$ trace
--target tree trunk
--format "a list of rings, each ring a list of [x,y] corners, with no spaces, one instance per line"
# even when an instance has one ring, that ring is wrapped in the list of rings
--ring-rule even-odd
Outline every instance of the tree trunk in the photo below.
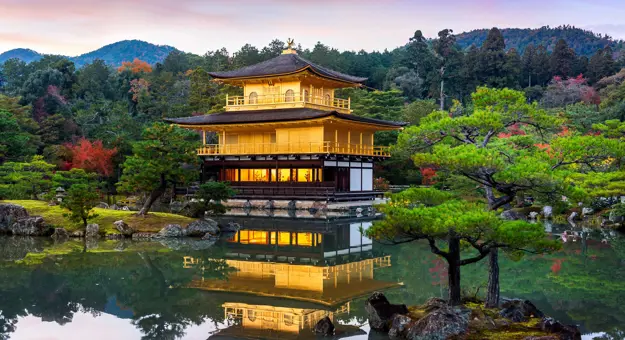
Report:
[[[489,275],[487,291],[487,295],[485,303],[485,308],[495,308],[499,306],[500,291],[499,280],[498,250],[497,248],[490,250],[489,259]]]
[[[461,304],[460,259],[460,240],[452,234],[448,239],[448,244],[449,248],[448,253],[449,255],[447,259],[448,263],[448,285],[449,301],[449,305],[457,305]]]
[[[443,111],[444,109],[445,102],[444,93],[444,80],[441,79],[440,88],[440,110]]]
[[[142,216],[146,216],[150,209],[153,203],[162,195],[163,195],[166,189],[166,183],[165,179],[163,175],[161,175],[161,182],[158,188],[154,189],[150,194],[146,201],[145,201],[143,206],[139,212],[138,215]]]

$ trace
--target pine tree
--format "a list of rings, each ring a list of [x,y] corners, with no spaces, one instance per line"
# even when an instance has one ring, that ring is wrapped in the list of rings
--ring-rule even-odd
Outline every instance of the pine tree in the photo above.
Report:
[[[535,57],[532,62],[532,68],[534,71],[536,76],[536,80],[534,81],[534,85],[544,86],[550,81],[552,77],[549,68],[549,60],[550,56],[547,50],[543,45],[539,45],[536,49]]]
[[[522,70],[522,62],[521,58],[516,49],[512,48],[506,53],[506,59],[505,70],[507,74],[507,79],[506,86],[512,88],[519,88],[521,78]]]
[[[576,56],[574,51],[570,48],[564,39],[560,39],[557,43],[549,59],[549,66],[552,76],[557,76],[566,77],[573,76],[573,73]]]
[[[534,61],[536,58],[536,50],[532,43],[526,47],[526,48],[522,57],[522,74],[524,81],[520,82],[527,87],[532,87],[533,81],[536,82],[535,76]]]
[[[612,55],[613,53],[611,48],[608,45],[606,48],[597,50],[597,51],[590,59],[588,66],[588,78],[591,83],[595,83],[604,77],[611,75],[616,71],[615,62]]]
[[[504,87],[507,85],[506,64],[507,58],[506,58],[504,38],[499,29],[493,27],[489,32],[487,38],[482,45],[479,56],[477,70],[478,68],[478,79],[480,79],[482,84],[492,87]]]

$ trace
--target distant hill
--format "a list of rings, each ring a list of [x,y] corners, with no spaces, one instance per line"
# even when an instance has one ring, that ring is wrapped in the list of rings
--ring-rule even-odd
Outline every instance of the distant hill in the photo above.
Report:
[[[17,58],[26,62],[27,63],[41,59],[42,55],[35,51],[29,49],[19,48],[17,49],[10,50],[0,54],[0,64],[4,63],[7,59]]]
[[[621,40],[615,40],[606,35],[596,34],[592,32],[571,26],[562,26],[553,28],[546,26],[536,29],[505,28],[500,30],[504,37],[507,49],[514,48],[521,54],[530,43],[536,46],[543,44],[550,52],[559,39],[565,39],[570,47],[572,47],[578,55],[591,56],[599,49],[609,45],[616,53],[625,50],[625,43]],[[458,44],[464,49],[468,49],[472,45],[480,47],[486,38],[489,29],[480,29],[462,33],[456,36]]]
[[[157,45],[138,40],[124,40],[103,47],[94,51],[75,57],[67,57],[75,63],[76,67],[81,67],[98,59],[104,60],[108,64],[112,66],[118,66],[125,61],[131,61],[138,58],[151,64],[163,61],[176,48],[165,45]],[[0,54],[0,64],[11,58],[18,58],[28,63],[40,59],[43,55],[33,50],[18,48]]]
[[[103,60],[108,64],[114,66],[119,66],[124,61],[131,61],[136,57],[150,64],[154,64],[162,61],[176,48],[165,45],[157,45],[138,40],[124,40],[103,47],[94,51],[75,57],[69,58],[75,63],[78,68],[97,59]]]

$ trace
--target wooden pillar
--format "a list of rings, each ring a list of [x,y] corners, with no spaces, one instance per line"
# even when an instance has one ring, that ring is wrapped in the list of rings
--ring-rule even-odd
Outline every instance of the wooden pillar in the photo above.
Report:
[[[348,148],[348,153],[352,152],[351,151],[351,130],[348,130],[348,140],[347,144]]]
[[[206,131],[204,130],[200,131],[202,132],[202,144],[203,146],[206,145]]]
[[[334,146],[332,151],[336,152],[336,151],[338,148],[338,128],[335,128],[335,139]]]
[[[362,142],[363,144],[363,135],[361,131],[360,133],[360,138],[359,147],[360,153],[362,153],[363,147]]]

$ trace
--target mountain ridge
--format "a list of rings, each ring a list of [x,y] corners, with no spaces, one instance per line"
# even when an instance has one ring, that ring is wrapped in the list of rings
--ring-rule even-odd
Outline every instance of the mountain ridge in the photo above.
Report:
[[[159,45],[135,39],[125,40],[112,43],[92,51],[76,56],[64,56],[75,63],[76,67],[80,67],[92,62],[96,59],[100,59],[112,66],[118,66],[125,61],[131,61],[138,58],[151,64],[161,62],[173,51],[177,51],[177,49],[168,45]],[[33,50],[24,48],[16,48],[0,54],[0,65],[10,58],[17,58],[28,63],[38,60],[45,55]]]

